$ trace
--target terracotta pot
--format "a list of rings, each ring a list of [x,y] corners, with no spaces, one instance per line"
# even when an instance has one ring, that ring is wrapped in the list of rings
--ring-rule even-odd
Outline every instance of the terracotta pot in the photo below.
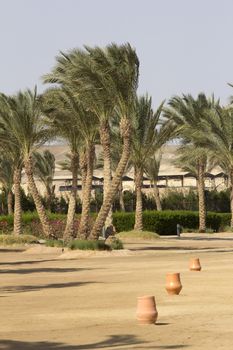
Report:
[[[137,308],[136,317],[140,324],[155,324],[158,316],[158,312],[157,312],[155,300],[154,296],[141,296],[143,297],[138,297]]]
[[[194,258],[190,260],[189,270],[190,269],[192,271],[201,271],[201,265],[199,259],[200,258]]]
[[[178,295],[180,292],[182,288],[182,285],[180,279],[180,273],[168,273],[166,276],[166,289],[168,293],[168,294],[173,295]]]

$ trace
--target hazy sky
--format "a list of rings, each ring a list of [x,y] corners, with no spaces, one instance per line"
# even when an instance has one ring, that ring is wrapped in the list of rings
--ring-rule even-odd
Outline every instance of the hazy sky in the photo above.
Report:
[[[76,47],[82,47],[83,44],[103,46],[111,42],[121,43],[130,42],[132,46],[136,48],[140,61],[140,74],[139,93],[148,92],[153,98],[154,106],[158,105],[162,99],[167,99],[175,94],[188,93],[196,94],[202,91],[208,94],[215,93],[216,97],[220,97],[223,103],[227,103],[227,98],[233,94],[233,88],[228,87],[227,82],[233,83],[233,0],[0,0],[0,91],[10,94],[27,87],[31,88],[37,83],[40,92],[45,88],[42,84],[40,78],[44,73],[48,72],[55,62],[54,58],[60,50],[64,51]]]

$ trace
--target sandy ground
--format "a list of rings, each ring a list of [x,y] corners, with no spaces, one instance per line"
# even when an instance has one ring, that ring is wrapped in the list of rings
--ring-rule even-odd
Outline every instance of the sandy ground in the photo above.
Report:
[[[1,314],[0,331],[0,349],[11,350],[34,350],[123,349],[172,349],[203,350],[221,349],[232,350],[233,343],[233,234],[212,234],[205,235],[183,234],[181,239],[167,237],[151,242],[126,242],[127,251],[114,254],[76,254],[65,251],[62,255],[60,249],[53,249],[31,248],[26,252],[16,248],[8,249],[4,248],[0,249],[0,310]],[[138,325],[135,317],[137,296],[146,295],[155,295],[159,317],[156,325],[142,326]],[[168,296],[165,287],[166,272],[180,272],[183,288],[179,296]],[[189,272],[188,267],[190,257],[200,257],[203,270],[199,272]]]

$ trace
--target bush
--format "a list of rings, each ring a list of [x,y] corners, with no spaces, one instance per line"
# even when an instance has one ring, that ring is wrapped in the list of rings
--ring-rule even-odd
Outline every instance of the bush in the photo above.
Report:
[[[133,213],[115,212],[117,213],[113,213],[113,224],[116,229],[117,232],[128,231],[132,230],[134,226],[135,216],[135,214]]]
[[[111,248],[107,245],[106,245],[104,241],[100,241],[82,240],[73,240],[74,241],[70,242],[69,247],[71,250],[79,249],[82,250],[108,250]]]
[[[4,245],[21,244],[28,244],[37,243],[38,241],[37,237],[30,235],[23,235],[17,236],[10,234],[1,234],[0,237],[0,244]]]
[[[177,224],[179,224],[183,227],[197,229],[199,225],[199,216],[198,212],[186,211],[163,211],[159,212],[155,211],[143,211],[143,227],[145,231],[155,232],[161,235],[176,235],[177,231]],[[115,227],[117,232],[128,231],[133,230],[135,217],[134,213],[113,213],[113,223]],[[227,222],[227,218],[226,214],[208,213],[207,216],[207,227],[214,231],[218,231],[222,226],[222,221]]]
[[[139,231],[134,230],[130,231],[127,231],[118,233],[117,236],[118,237],[121,239],[139,239],[148,240],[152,240],[160,238],[160,236],[154,232],[144,231]]]
[[[110,246],[111,250],[120,250],[124,248],[123,246],[123,242],[119,239],[117,238],[111,242]]]

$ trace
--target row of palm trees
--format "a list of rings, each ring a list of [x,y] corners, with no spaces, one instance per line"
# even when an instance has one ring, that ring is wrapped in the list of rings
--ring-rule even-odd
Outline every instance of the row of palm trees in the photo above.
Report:
[[[143,230],[142,213],[142,184],[144,172],[149,177],[154,188],[157,210],[161,210],[157,182],[162,147],[169,139],[179,138],[182,145],[180,151],[181,155],[179,159],[181,167],[190,167],[196,171],[198,186],[200,222],[199,229],[204,232],[206,228],[205,216],[204,179],[207,166],[219,165],[229,176],[231,185],[233,185],[233,116],[231,108],[223,108],[213,97],[209,99],[202,93],[195,99],[189,95],[172,98],[165,107],[163,103],[153,112],[151,99],[148,95],[137,97],[137,91],[139,72],[139,62],[136,52],[129,44],[121,45],[111,44],[104,48],[97,47],[72,50],[66,54],[60,53],[56,58],[56,62],[51,72],[43,77],[43,82],[51,85],[42,95],[38,95],[36,89],[24,91],[12,96],[0,95],[0,146],[3,154],[6,154],[12,165],[15,202],[14,213],[14,234],[22,234],[20,195],[21,174],[24,169],[28,182],[28,186],[42,224],[44,234],[50,238],[54,235],[34,179],[34,175],[38,176],[47,170],[42,158],[46,159],[46,154],[42,156],[37,152],[39,147],[48,141],[58,138],[66,141],[70,148],[69,167],[72,173],[72,190],[70,196],[64,239],[68,240],[77,235],[74,231],[74,224],[77,190],[77,178],[80,171],[82,179],[82,211],[78,235],[84,239],[98,239],[103,229],[112,231],[112,204],[121,184],[122,178],[129,167],[133,166],[135,174],[136,202],[135,229]],[[102,160],[104,183],[103,203],[92,228],[90,224],[90,204],[93,172],[96,160],[94,147],[98,144],[102,146]],[[44,183],[47,190],[48,203],[51,202],[54,189]],[[232,189],[231,208],[233,213],[233,191]],[[54,166],[48,171],[53,177]],[[51,177],[46,182],[51,184]],[[0,163],[3,170],[3,159]],[[51,158],[49,163],[54,164]]]

